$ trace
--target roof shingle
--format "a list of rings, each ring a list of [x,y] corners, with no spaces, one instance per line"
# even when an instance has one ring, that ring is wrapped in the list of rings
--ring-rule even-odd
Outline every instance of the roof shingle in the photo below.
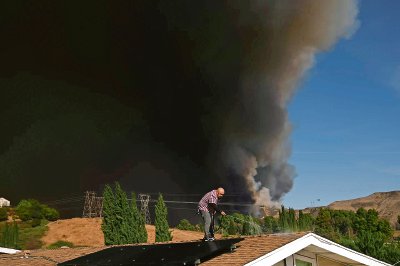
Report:
[[[287,233],[283,234],[275,234],[247,237],[236,244],[236,248],[233,252],[220,255],[200,264],[203,265],[228,265],[232,266],[237,265],[243,265],[260,257],[299,238],[307,234],[308,233]],[[15,265],[22,266],[54,266],[59,263],[92,253],[105,249],[108,247],[88,247],[50,250],[35,250],[31,251],[28,257],[24,257],[23,252],[12,255],[0,255],[0,266],[11,266]]]
[[[307,234],[308,233],[303,232],[301,233],[293,233],[275,234],[247,237],[236,245],[237,248],[231,253],[226,253],[211,259],[201,264],[202,265],[228,265],[232,266],[237,265],[243,265],[260,257],[268,253],[293,241]]]

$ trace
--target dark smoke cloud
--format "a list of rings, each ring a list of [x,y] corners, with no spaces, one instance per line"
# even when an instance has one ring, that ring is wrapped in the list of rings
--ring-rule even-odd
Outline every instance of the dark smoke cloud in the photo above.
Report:
[[[230,194],[240,194],[238,200],[251,200],[258,204],[270,204],[281,199],[292,187],[295,170],[287,162],[290,152],[288,140],[291,129],[287,116],[286,107],[298,83],[312,65],[316,53],[329,49],[339,38],[351,33],[356,24],[357,1],[196,1],[144,1],[86,1],[79,4],[46,1],[5,5],[0,12],[1,23],[0,34],[5,37],[0,45],[1,106],[0,120],[3,126],[0,142],[0,194],[11,193],[13,198],[36,196],[48,197],[101,187],[105,183],[120,180],[126,189],[140,191],[203,193],[215,186],[224,185]]]

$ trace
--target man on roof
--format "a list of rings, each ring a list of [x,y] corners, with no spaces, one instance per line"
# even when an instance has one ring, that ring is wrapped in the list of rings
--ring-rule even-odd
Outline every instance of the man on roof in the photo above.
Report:
[[[200,213],[204,223],[204,241],[211,241],[215,240],[214,235],[214,217],[216,213],[218,213],[224,216],[226,215],[224,211],[220,210],[217,205],[218,199],[222,198],[225,192],[223,188],[219,187],[219,188],[211,191],[205,194],[200,201],[198,205],[198,212]]]

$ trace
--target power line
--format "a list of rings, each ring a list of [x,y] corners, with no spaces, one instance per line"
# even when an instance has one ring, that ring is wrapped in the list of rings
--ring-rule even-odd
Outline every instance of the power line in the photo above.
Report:
[[[62,203],[66,202],[70,202],[82,200],[85,198],[82,196],[77,197],[79,196],[75,197],[72,197],[66,198],[50,201],[43,202],[44,204],[49,205]]]
[[[179,193],[161,193],[164,196],[204,196],[204,194],[197,194]],[[235,197],[244,195],[245,193],[241,194],[225,194],[224,197]],[[155,195],[159,195],[160,193],[158,192],[148,192],[144,194]]]
[[[254,206],[264,206],[262,205],[258,205],[250,203],[238,202],[221,202],[223,203],[218,203],[218,205],[227,206],[245,206],[249,207]],[[184,201],[178,201],[168,200],[164,200],[165,203],[169,203],[184,204],[197,204],[200,202]],[[156,202],[156,200],[151,200],[151,202]]]
[[[45,204],[52,205],[61,205],[67,207],[57,208],[61,210],[73,209],[77,209],[77,205],[84,200],[83,213],[83,217],[102,217],[103,197],[97,197],[96,192],[92,191],[85,192],[85,197],[79,196],[72,196],[60,199],[45,202]],[[146,194],[142,193],[137,197],[141,202],[141,210],[146,217],[146,222],[150,223],[151,219],[150,220],[149,204],[153,205],[152,209],[157,201],[151,199],[150,195],[155,193],[150,193]],[[178,207],[174,207],[175,204],[180,204],[197,205],[199,201],[171,200],[165,200],[164,202],[168,204],[168,208],[175,209],[187,209],[193,210],[197,208],[197,206],[192,208]],[[219,205],[222,206],[252,207],[256,206],[263,207],[263,205],[257,205],[250,202],[220,202]],[[176,196],[192,196],[203,195],[201,194],[183,194],[177,193],[173,194],[169,193],[165,193],[164,195],[173,197]],[[235,196],[241,194],[231,194],[228,196]],[[141,198],[140,199],[140,195],[148,195]],[[133,199],[127,199],[130,201]]]

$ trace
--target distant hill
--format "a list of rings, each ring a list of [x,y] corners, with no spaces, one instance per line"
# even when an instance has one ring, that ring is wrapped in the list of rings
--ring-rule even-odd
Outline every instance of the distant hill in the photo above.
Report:
[[[400,191],[392,191],[390,192],[377,192],[365,197],[353,199],[348,200],[336,201],[328,205],[329,208],[339,210],[348,210],[355,211],[360,208],[369,209],[376,209],[378,212],[380,217],[385,219],[389,221],[394,227],[397,222],[397,216],[400,215]]]
[[[329,206],[310,207],[303,209],[303,213],[310,213],[315,216],[319,214],[319,209],[324,208],[328,208],[336,210],[348,210],[356,212],[361,207],[367,210],[369,209],[373,209],[377,210],[380,218],[383,218],[389,221],[393,228],[398,227],[397,222],[397,216],[400,215],[400,191],[393,191],[389,192],[377,192],[365,197],[358,198],[347,200],[336,201],[328,205]],[[275,215],[278,216],[277,209]]]

